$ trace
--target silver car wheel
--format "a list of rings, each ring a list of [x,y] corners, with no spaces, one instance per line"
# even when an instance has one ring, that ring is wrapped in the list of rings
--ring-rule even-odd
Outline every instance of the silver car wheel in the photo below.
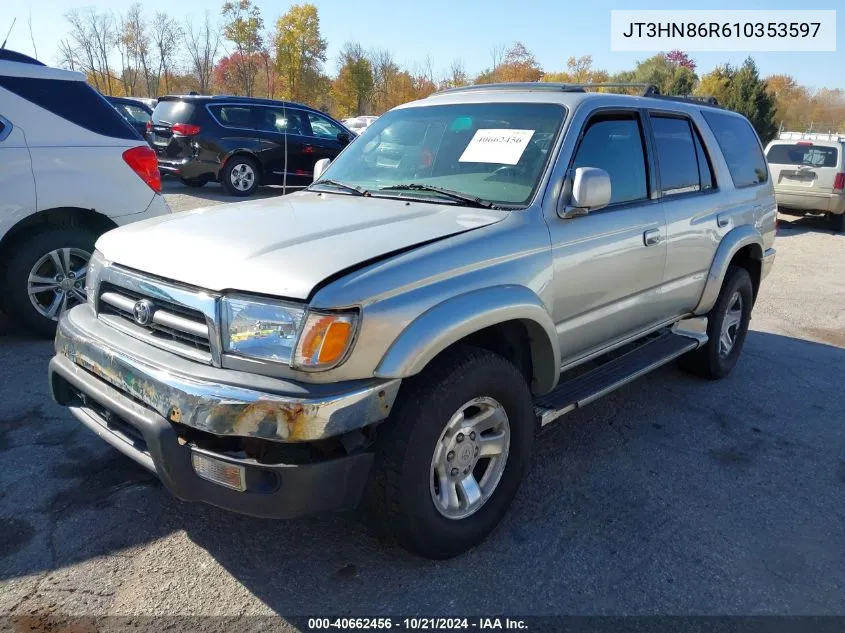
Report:
[[[506,466],[510,444],[510,430],[508,416],[503,406],[493,398],[483,397],[467,401],[448,421],[436,445],[430,468],[430,491],[433,502],[440,514],[449,519],[463,519],[475,513],[491,498],[499,483]]]
[[[728,308],[723,319],[720,335],[719,344],[719,353],[722,358],[727,357],[731,352],[735,345],[742,321],[743,311],[743,300],[741,294],[737,291],[732,296],[728,304]]]
[[[91,254],[86,251],[75,248],[61,248],[49,252],[40,258],[31,269],[27,281],[27,289],[30,301],[39,314],[55,321],[68,308],[86,301],[85,286],[85,278],[88,264]]]
[[[252,167],[245,163],[241,163],[234,166],[230,173],[230,180],[233,186],[240,191],[247,191],[252,188],[255,180],[255,173]]]

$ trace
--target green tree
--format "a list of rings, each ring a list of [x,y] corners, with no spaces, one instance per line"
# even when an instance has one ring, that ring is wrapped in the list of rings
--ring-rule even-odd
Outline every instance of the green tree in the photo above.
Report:
[[[633,72],[633,81],[639,83],[648,83],[654,85],[665,95],[688,95],[692,93],[697,81],[697,77],[694,71],[687,65],[682,64],[676,58],[674,62],[665,53],[660,53],[642,61],[638,62]]]
[[[253,4],[251,0],[229,0],[222,6],[222,13],[224,20],[224,37],[235,45],[235,54],[231,55],[232,65],[232,73],[236,80],[239,91],[248,96],[253,96],[255,81],[260,66],[263,41],[261,34],[263,27],[263,20],[261,16],[259,7]]]
[[[766,81],[760,78],[759,72],[753,59],[749,56],[738,69],[726,64],[717,68],[703,77],[697,92],[703,96],[714,96],[723,107],[740,113],[747,117],[757,132],[764,144],[773,138],[777,131],[775,97],[769,92]]]
[[[317,97],[318,80],[321,75],[322,64],[326,61],[327,41],[321,37],[319,15],[315,5],[307,3],[300,5],[294,5],[278,19],[274,38],[276,47],[277,67],[285,83],[285,96],[298,101],[311,102]]]

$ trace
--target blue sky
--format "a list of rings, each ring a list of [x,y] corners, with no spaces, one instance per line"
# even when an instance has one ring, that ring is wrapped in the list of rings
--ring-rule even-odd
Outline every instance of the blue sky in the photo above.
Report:
[[[471,75],[491,65],[491,47],[521,41],[533,52],[545,70],[564,70],[568,56],[593,55],[595,67],[612,72],[628,68],[651,53],[610,52],[609,33],[610,9],[840,9],[837,15],[837,52],[786,52],[753,54],[763,74],[786,73],[812,87],[845,88],[845,3],[841,0],[817,0],[807,3],[788,0],[651,0],[641,3],[618,0],[507,0],[427,0],[415,3],[409,0],[312,0],[319,10],[323,33],[329,42],[327,70],[334,71],[338,51],[346,40],[358,41],[366,48],[377,47],[391,50],[399,63],[412,67],[429,57],[436,73],[445,72],[453,59],[460,59]],[[131,2],[83,0],[5,0],[0,17],[0,33],[4,36],[13,15],[18,18],[7,47],[32,54],[27,22],[30,12],[38,56],[48,63],[56,63],[57,42],[66,34],[66,22],[60,17],[70,8],[89,5],[121,13]],[[223,0],[145,0],[143,4],[148,15],[162,9],[181,19],[190,14],[200,18],[207,9],[216,17]],[[723,62],[742,63],[745,53],[697,53],[692,54],[702,73]],[[257,0],[268,27],[292,4],[278,0]]]

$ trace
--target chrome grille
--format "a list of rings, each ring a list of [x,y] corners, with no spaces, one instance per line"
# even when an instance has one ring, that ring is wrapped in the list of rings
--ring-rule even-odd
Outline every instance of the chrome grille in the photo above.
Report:
[[[158,347],[211,365],[213,357],[212,332],[204,312],[164,297],[160,286],[153,287],[151,282],[124,284],[122,279],[118,279],[119,284],[104,280],[100,285],[97,304],[99,318],[115,328]],[[139,324],[134,317],[134,309],[137,302],[146,299],[152,303],[153,308],[149,324]],[[146,293],[144,289],[158,291]]]

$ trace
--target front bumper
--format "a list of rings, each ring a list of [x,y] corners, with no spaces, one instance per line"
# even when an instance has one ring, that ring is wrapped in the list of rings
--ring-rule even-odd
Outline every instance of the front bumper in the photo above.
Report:
[[[175,496],[185,501],[201,501],[244,514],[276,518],[291,518],[320,511],[355,507],[361,496],[373,459],[372,453],[361,450],[332,457],[310,457],[291,463],[247,457],[244,451],[218,450],[214,442],[194,441],[192,429],[201,430],[203,437],[233,441],[262,441],[278,446],[326,439],[386,416],[389,405],[376,412],[371,405],[395,397],[398,381],[386,381],[334,396],[310,399],[248,390],[242,387],[210,383],[177,375],[163,367],[133,356],[129,350],[137,351],[140,342],[115,332],[109,341],[98,328],[106,328],[87,306],[80,306],[63,315],[57,330],[56,355],[49,364],[49,380],[54,400],[69,408],[74,417],[118,450],[155,473]],[[244,469],[244,491],[230,489],[199,477],[192,464],[192,456],[197,453]],[[115,337],[126,345],[114,346]],[[278,441],[285,432],[287,443]],[[205,367],[204,371],[227,371]]]

